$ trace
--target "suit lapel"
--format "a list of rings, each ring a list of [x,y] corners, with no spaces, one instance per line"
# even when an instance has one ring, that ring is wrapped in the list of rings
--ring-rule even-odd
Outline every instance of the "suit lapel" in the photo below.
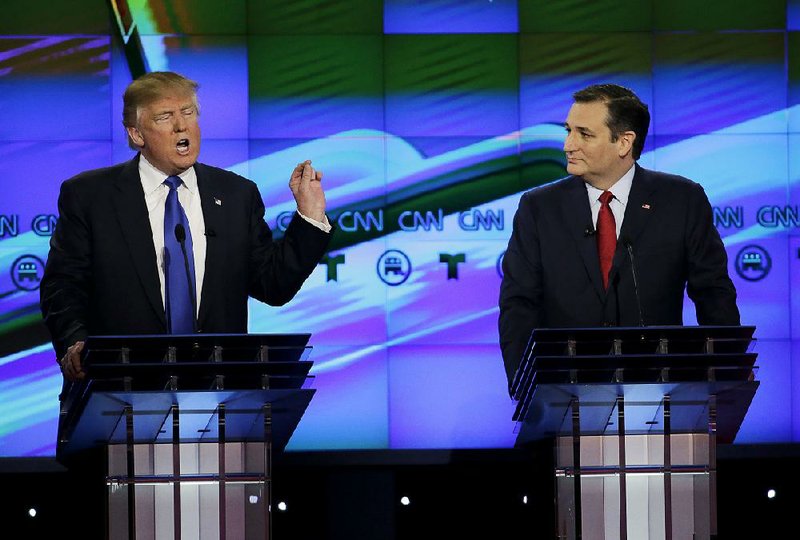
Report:
[[[609,277],[609,282],[613,282],[616,274],[627,256],[626,238],[634,247],[637,243],[637,239],[645,227],[653,211],[652,206],[652,193],[657,188],[657,184],[650,176],[647,171],[636,164],[636,169],[628,199],[618,242]]]
[[[112,201],[122,233],[132,258],[134,266],[146,295],[157,316],[166,330],[166,318],[160,291],[161,289],[153,240],[145,199],[138,171],[138,156],[127,163],[119,177],[115,179],[116,188],[112,196]]]
[[[577,177],[573,177],[564,182],[564,191],[561,200],[561,208],[563,220],[574,240],[584,265],[596,292],[602,301],[606,295],[603,287],[596,241],[594,236],[587,236],[587,231],[593,228],[591,212],[585,186],[583,180]]]
[[[224,184],[218,180],[208,168],[200,163],[196,163],[195,168],[200,196],[204,222],[206,239],[206,257],[203,283],[198,316],[199,326],[202,327],[210,307],[209,301],[210,293],[205,285],[209,283],[220,283],[223,279],[224,254],[219,239],[225,237],[223,233],[225,222],[223,218]]]

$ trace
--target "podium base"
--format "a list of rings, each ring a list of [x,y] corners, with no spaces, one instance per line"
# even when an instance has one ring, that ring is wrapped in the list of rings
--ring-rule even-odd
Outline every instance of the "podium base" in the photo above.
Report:
[[[709,540],[716,532],[716,468],[708,434],[675,434],[668,436],[650,435],[558,437],[556,444],[557,538],[562,539],[605,540],[615,539],[660,540],[684,539]]]
[[[196,443],[113,445],[107,447],[108,468],[106,473],[108,521],[108,537],[116,540],[167,539],[182,538],[210,540],[230,538],[245,539],[270,537],[270,445],[262,442],[228,442],[224,443]]]

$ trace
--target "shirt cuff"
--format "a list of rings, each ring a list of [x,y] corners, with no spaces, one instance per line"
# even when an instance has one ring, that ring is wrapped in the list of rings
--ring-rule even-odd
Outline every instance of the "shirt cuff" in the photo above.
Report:
[[[321,230],[326,233],[330,233],[332,227],[329,222],[327,215],[324,215],[324,221],[322,222],[313,219],[308,217],[297,211],[298,215],[306,221]]]

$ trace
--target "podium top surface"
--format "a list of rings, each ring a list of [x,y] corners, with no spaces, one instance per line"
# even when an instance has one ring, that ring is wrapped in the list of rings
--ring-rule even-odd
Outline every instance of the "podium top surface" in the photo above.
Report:
[[[538,328],[533,330],[511,386],[512,396],[518,399],[525,393],[526,387],[532,380],[532,373],[538,369],[536,359],[542,357],[563,357],[565,369],[572,369],[570,362],[578,357],[595,357],[598,362],[606,357],[624,362],[626,358],[640,357],[640,365],[647,366],[647,356],[661,363],[670,359],[689,358],[692,354],[697,358],[712,357],[711,364],[721,361],[723,366],[735,354],[746,354],[751,351],[755,326],[651,326],[646,327],[553,328]]]
[[[153,335],[91,336],[87,338],[83,354],[86,366],[90,368],[97,365],[114,363],[135,364],[172,361],[180,363],[193,362],[269,361],[296,362],[303,360],[307,357],[310,348],[307,344],[311,334],[190,334],[188,335]]]
[[[570,340],[591,341],[611,340],[618,339],[622,340],[661,339],[684,340],[712,339],[727,340],[733,339],[740,340],[751,340],[755,331],[755,326],[645,326],[641,327],[603,327],[581,328],[537,328],[532,331],[531,341],[556,342],[565,342]]]
[[[63,452],[69,453],[97,445],[123,442],[129,439],[125,429],[125,415],[132,417],[133,442],[168,442],[172,436],[168,424],[175,407],[180,410],[181,425],[180,442],[191,442],[217,440],[216,424],[222,409],[227,411],[225,439],[239,441],[264,440],[264,404],[272,407],[272,439],[277,449],[285,445],[315,392],[308,387],[313,377],[309,373],[312,362],[303,359],[310,348],[307,344],[311,334],[194,334],[175,335],[89,336],[84,347],[86,378],[67,386],[62,404],[59,444]]]
[[[306,333],[294,334],[207,334],[200,333],[180,335],[166,334],[144,335],[92,336],[87,337],[85,348],[91,350],[105,350],[126,348],[133,349],[164,349],[169,347],[184,348],[210,348],[217,347],[243,349],[251,348],[256,349],[264,346],[271,347],[288,347],[301,348],[306,346],[310,338],[310,334]]]
[[[534,329],[511,387],[512,395],[517,402],[514,419],[522,424],[518,442],[570,430],[573,404],[577,404],[588,417],[581,420],[580,434],[594,434],[607,432],[612,409],[621,401],[627,403],[628,412],[640,416],[641,422],[627,425],[626,432],[658,432],[658,421],[668,400],[673,406],[673,432],[707,431],[709,403],[717,399],[720,440],[733,440],[758,386],[755,376],[757,354],[751,351],[755,326],[653,326],[649,327],[546,328]]]

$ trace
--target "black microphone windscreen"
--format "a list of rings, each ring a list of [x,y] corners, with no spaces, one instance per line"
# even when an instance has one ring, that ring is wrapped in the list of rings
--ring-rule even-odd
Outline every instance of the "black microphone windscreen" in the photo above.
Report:
[[[186,233],[184,228],[182,224],[178,223],[175,227],[174,234],[175,232],[175,236],[179,243],[183,243],[185,241],[186,237]]]

